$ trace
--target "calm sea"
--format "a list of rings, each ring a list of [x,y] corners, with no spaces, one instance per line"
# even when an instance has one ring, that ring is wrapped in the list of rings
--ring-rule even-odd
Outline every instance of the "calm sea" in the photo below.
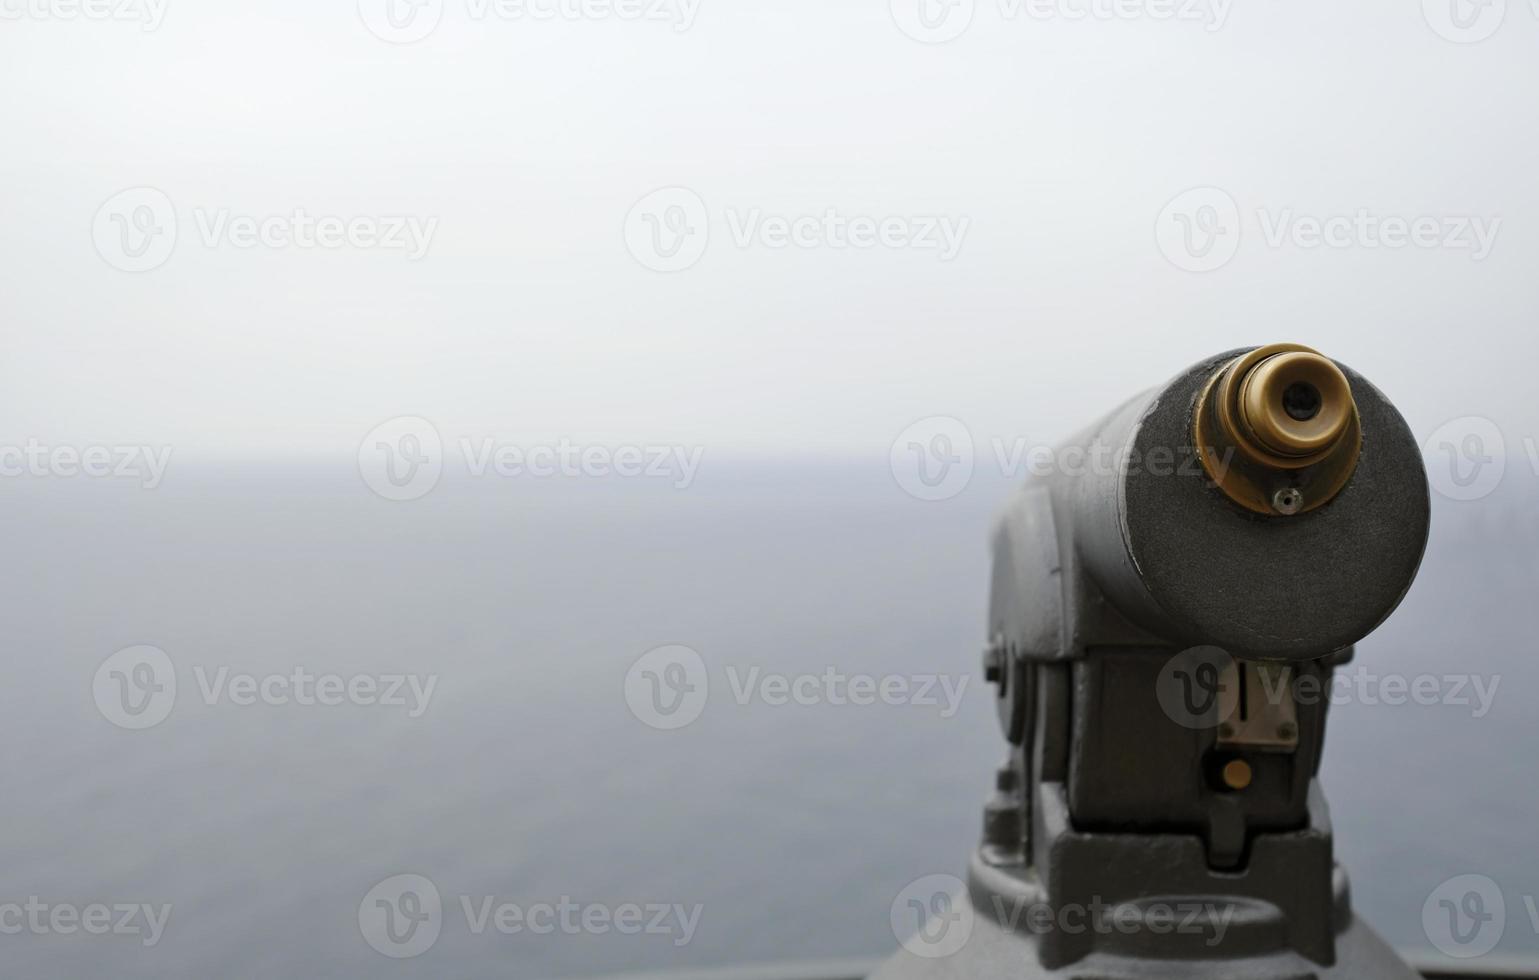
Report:
[[[788,460],[707,464],[687,492],[654,482],[446,478],[427,498],[396,504],[373,496],[349,461],[175,462],[161,487],[62,479],[0,483],[6,637],[0,903],[171,905],[162,935],[0,934],[7,977],[560,977],[804,958],[879,956],[894,948],[888,909],[901,888],[923,874],[963,872],[1002,746],[989,692],[976,675],[988,575],[987,528],[1008,486],[982,478],[954,501],[921,504],[897,490],[884,461]],[[1535,831],[1539,669],[1532,639],[1539,546],[1533,484],[1517,473],[1494,499],[1439,504],[1424,572],[1400,611],[1360,647],[1358,664],[1375,673],[1472,675],[1499,686],[1484,718],[1474,704],[1347,704],[1334,711],[1324,778],[1359,911],[1399,945],[1423,947],[1422,902],[1447,877],[1480,872],[1501,882],[1509,915],[1501,952],[1539,951],[1524,899],[1539,892]],[[968,677],[956,715],[930,705],[738,704],[733,685],[756,668],[763,674]],[[688,944],[678,935],[475,933],[469,904],[699,907]],[[394,705],[237,704],[202,687],[238,676],[292,676],[297,667],[316,676],[432,675],[436,685],[424,711]],[[641,724],[625,700],[626,672],[646,650],[687,644],[707,663],[711,699],[694,725],[665,732]],[[403,872],[428,877],[443,897],[441,936],[423,956],[395,961],[372,950],[360,934],[359,907],[375,884]],[[178,678],[174,706],[162,724],[134,732],[108,722],[93,696],[93,676],[111,653],[141,643],[164,650]]]

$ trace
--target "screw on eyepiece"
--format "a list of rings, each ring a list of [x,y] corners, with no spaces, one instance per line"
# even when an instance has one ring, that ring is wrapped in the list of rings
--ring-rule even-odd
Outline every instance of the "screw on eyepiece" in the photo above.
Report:
[[[1300,489],[1291,487],[1277,491],[1273,497],[1273,507],[1278,513],[1289,516],[1296,514],[1303,507],[1304,497]]]

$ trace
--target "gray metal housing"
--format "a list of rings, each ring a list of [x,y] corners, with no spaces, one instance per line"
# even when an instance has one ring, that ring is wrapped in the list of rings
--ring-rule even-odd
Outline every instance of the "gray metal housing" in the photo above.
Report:
[[[1057,451],[1052,471],[1033,478],[1015,495],[996,526],[986,669],[999,688],[999,713],[1011,751],[985,813],[984,840],[970,868],[971,937],[959,951],[935,959],[905,951],[875,973],[877,980],[1001,976],[1112,980],[1125,977],[1408,978],[1416,975],[1352,914],[1347,876],[1334,864],[1329,814],[1316,779],[1325,736],[1326,699],[1290,705],[1289,747],[1244,753],[1255,780],[1241,793],[1213,782],[1212,760],[1233,757],[1215,728],[1178,724],[1155,695],[1176,656],[1195,647],[1216,647],[1237,663],[1286,664],[1292,684],[1321,683],[1402,600],[1422,558],[1429,525],[1429,495],[1418,444],[1391,402],[1345,365],[1364,430],[1362,453],[1351,480],[1335,499],[1308,514],[1266,517],[1237,506],[1206,478],[1192,443],[1193,406],[1207,381],[1242,350],[1199,362],[1167,384],[1130,401]],[[1223,909],[1229,925],[1219,943],[1210,932],[1173,935],[1151,927],[1152,907],[1179,904]],[[1135,925],[1130,931],[1064,928],[1063,912],[1103,908]],[[1040,923],[1026,924],[1022,909],[1046,910]]]

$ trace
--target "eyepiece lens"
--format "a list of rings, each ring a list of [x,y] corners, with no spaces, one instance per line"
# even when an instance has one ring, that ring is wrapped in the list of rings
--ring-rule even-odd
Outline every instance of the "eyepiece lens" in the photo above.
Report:
[[[1322,398],[1320,392],[1314,385],[1304,382],[1298,382],[1288,386],[1283,392],[1282,401],[1285,412],[1293,419],[1299,421],[1309,421],[1318,415],[1322,406]]]

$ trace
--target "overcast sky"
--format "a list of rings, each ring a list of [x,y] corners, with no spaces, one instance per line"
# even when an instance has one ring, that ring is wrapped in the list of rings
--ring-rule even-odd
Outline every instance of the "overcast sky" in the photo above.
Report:
[[[482,0],[453,0],[390,20],[381,0],[135,3],[141,23],[65,18],[65,0],[0,0],[0,59],[5,235],[0,236],[0,440],[88,444],[128,441],[240,453],[350,449],[378,422],[406,414],[429,417],[445,435],[619,443],[689,442],[745,451],[881,452],[915,418],[952,414],[979,434],[1053,439],[1206,354],[1240,345],[1287,340],[1309,343],[1365,372],[1399,402],[1421,435],[1456,416],[1487,415],[1514,441],[1539,430],[1534,374],[1539,287],[1538,16],[1515,0],[1495,26],[1461,0],[1176,1],[1169,19],[1159,1],[1093,0],[962,0],[919,17],[918,0],[645,0],[641,21],[590,8],[483,10]],[[306,222],[333,217],[327,245]]]

